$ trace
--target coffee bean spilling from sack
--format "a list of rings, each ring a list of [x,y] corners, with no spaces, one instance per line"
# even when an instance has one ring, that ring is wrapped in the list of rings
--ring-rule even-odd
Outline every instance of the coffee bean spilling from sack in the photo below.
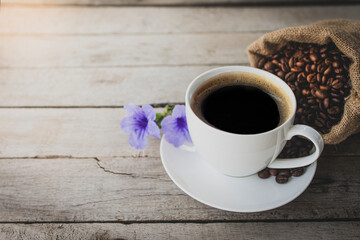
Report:
[[[339,51],[334,44],[322,45],[291,42],[278,52],[271,56],[260,58],[256,67],[263,69],[276,75],[285,81],[295,94],[297,102],[297,108],[295,116],[295,124],[303,124],[308,125],[314,128],[322,134],[329,133],[332,126],[336,125],[341,119],[343,113],[345,98],[349,95],[351,87],[349,81],[349,70],[350,60]],[[280,153],[279,158],[294,158],[309,155],[313,145],[309,140],[297,137],[293,137],[285,146],[282,152]],[[286,183],[284,175],[277,175],[275,180],[279,183]]]

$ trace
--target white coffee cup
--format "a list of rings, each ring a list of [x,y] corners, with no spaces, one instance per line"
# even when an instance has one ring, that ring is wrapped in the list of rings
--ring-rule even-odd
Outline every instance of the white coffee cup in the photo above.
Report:
[[[252,175],[267,167],[272,168],[294,168],[308,165],[317,160],[323,150],[324,145],[322,137],[317,131],[310,127],[305,125],[293,125],[296,108],[296,99],[292,91],[286,83],[276,76],[265,71],[256,68],[241,66],[228,66],[213,69],[203,73],[194,79],[187,88],[185,99],[187,124],[194,145],[193,149],[207,162],[220,172],[227,175],[237,177]],[[252,73],[263,76],[283,89],[291,101],[292,108],[292,114],[284,123],[272,130],[258,134],[243,135],[222,131],[206,123],[196,115],[190,104],[192,96],[199,86],[206,81],[215,76],[222,73],[236,71]],[[313,142],[315,149],[311,155],[304,157],[289,159],[277,159],[277,157],[285,145],[286,141],[291,139],[295,135],[303,136]]]

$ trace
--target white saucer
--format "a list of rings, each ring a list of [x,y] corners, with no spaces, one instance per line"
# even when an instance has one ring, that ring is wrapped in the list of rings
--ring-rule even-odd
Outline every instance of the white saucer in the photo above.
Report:
[[[273,209],[281,206],[293,200],[297,197],[308,187],[314,176],[317,166],[316,162],[309,166],[301,177],[291,177],[288,183],[284,184],[277,184],[273,176],[267,179],[260,179],[256,174],[251,176],[238,178],[227,176],[218,172],[204,161],[201,158],[197,153],[186,151],[169,144],[163,136],[160,146],[160,152],[163,165],[166,171],[175,184],[187,194],[193,198],[209,206],[224,210],[236,212],[258,212]]]

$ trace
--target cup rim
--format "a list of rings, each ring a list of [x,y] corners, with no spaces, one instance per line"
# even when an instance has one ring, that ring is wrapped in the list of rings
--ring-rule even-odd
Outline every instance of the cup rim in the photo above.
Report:
[[[277,131],[281,128],[285,126],[290,121],[293,119],[296,112],[297,106],[297,102],[294,94],[290,87],[280,78],[274,74],[254,67],[246,66],[224,66],[222,67],[214,68],[202,73],[193,79],[191,83],[188,86],[185,96],[185,105],[198,120],[203,124],[211,129],[216,132],[230,135],[235,136],[258,136],[268,134]],[[235,71],[246,72],[251,73],[258,74],[274,82],[275,79],[275,84],[280,85],[284,90],[286,89],[289,91],[285,91],[288,95],[292,103],[293,110],[292,113],[288,119],[280,125],[275,128],[265,132],[253,134],[240,134],[228,132],[214,127],[208,124],[198,117],[194,112],[190,105],[190,92],[200,79],[207,75],[209,75],[215,72],[219,72],[214,75],[210,76],[205,80],[200,83],[201,84],[206,81],[210,78],[219,74],[227,72],[233,72]]]

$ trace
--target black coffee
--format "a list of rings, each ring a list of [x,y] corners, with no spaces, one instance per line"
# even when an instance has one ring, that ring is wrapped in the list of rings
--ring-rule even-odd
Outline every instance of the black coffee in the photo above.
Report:
[[[240,85],[230,85],[218,89],[212,92],[205,98],[201,104],[201,112],[206,121],[217,128],[228,132],[242,134],[253,134],[265,132],[273,129],[277,127],[280,121],[280,114],[276,102],[270,95],[255,87]]]
[[[191,106],[194,111],[201,119],[214,127],[227,132],[238,134],[256,134],[270,131],[286,121],[292,112],[292,107],[290,99],[282,89],[269,80],[256,74],[240,72],[229,72],[220,74],[212,78],[198,87],[194,93],[191,100]]]

